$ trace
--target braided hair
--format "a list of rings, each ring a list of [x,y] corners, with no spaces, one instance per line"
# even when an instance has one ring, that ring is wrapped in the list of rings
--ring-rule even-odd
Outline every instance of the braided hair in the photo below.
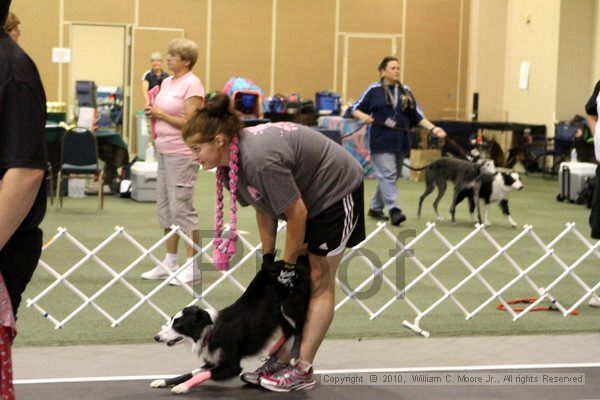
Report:
[[[219,133],[229,139],[229,167],[218,167],[216,175],[216,193],[215,216],[213,248],[213,263],[218,270],[227,270],[229,266],[229,261],[235,253],[238,236],[236,227],[237,223],[237,208],[236,204],[239,167],[239,148],[240,132],[242,127],[241,122],[230,106],[230,97],[223,93],[217,92],[210,95],[205,107],[196,111],[182,129],[182,137],[186,143],[195,141],[204,143],[212,141]],[[227,181],[230,192],[229,229],[224,236],[224,200],[223,189]]]
[[[239,150],[239,139],[236,135],[232,140],[229,151],[230,157],[228,174],[226,167],[217,167],[216,192],[215,217],[214,233],[215,231],[215,238],[213,242],[213,262],[216,268],[220,270],[227,270],[229,267],[229,261],[236,251],[235,247],[238,236],[236,227],[237,223],[237,208],[236,204],[237,194]],[[229,180],[230,197],[229,228],[226,238],[223,238],[224,201],[223,192],[224,183],[228,176]]]

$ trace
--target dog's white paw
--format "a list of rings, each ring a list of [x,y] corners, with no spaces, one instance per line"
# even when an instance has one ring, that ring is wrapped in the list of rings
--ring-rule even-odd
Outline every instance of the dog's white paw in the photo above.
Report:
[[[157,380],[153,380],[155,381],[151,382],[150,387],[155,388],[162,388],[166,387],[166,381],[163,379],[159,379]]]
[[[189,390],[189,388],[183,384],[180,384],[172,388],[171,392],[174,394],[184,394],[188,392]]]
[[[491,226],[493,224],[489,221],[484,221],[484,226],[487,227]]]
[[[442,222],[440,221],[444,221],[444,218],[442,216],[438,215],[436,216],[436,220]]]

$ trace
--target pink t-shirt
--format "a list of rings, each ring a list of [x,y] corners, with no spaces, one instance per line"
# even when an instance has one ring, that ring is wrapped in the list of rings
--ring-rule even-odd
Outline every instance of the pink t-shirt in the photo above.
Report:
[[[155,99],[155,106],[172,116],[185,117],[185,100],[195,96],[204,97],[205,93],[203,86],[199,78],[190,71],[184,75],[176,79],[171,76],[165,79],[161,85],[160,90]],[[157,151],[161,153],[173,153],[191,155],[192,153],[181,137],[181,130],[171,125],[163,120],[157,119],[155,126],[157,135],[156,144]]]

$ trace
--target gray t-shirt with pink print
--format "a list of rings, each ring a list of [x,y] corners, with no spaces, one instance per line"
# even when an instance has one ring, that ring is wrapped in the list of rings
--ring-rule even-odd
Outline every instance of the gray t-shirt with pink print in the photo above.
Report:
[[[359,187],[362,181],[363,173],[360,165],[345,149],[322,134],[305,126],[292,123],[270,123],[243,129],[241,134],[238,191],[238,201],[244,206],[251,205],[274,217],[285,219],[284,211],[301,196],[308,211],[308,218],[314,217]]]

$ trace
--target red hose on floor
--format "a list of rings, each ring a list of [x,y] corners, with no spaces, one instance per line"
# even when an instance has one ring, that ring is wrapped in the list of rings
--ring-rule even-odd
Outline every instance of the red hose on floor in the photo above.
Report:
[[[15,396],[13,382],[11,348],[14,339],[16,335],[15,320],[11,303],[2,274],[0,274],[0,393],[2,400],[14,400]]]
[[[520,299],[509,300],[505,302],[510,305],[517,304],[531,304],[535,302],[538,298],[518,298]],[[531,312],[540,311],[559,311],[557,307],[550,305],[552,306],[540,306],[534,307],[530,310]],[[502,304],[498,304],[496,308],[497,310],[506,311],[506,307]],[[518,312],[524,311],[525,307],[512,307],[513,311]],[[573,310],[570,315],[578,315],[578,310]]]

